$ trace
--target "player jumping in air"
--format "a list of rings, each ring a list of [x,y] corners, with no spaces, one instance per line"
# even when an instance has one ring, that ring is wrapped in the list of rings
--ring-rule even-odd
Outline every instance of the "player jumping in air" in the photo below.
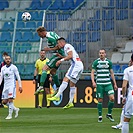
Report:
[[[63,56],[64,56],[64,51],[62,49],[56,50],[53,49],[52,54],[53,52],[53,56],[50,58],[48,64],[47,62],[45,66],[44,64],[43,70],[40,81],[40,86],[35,93],[36,94],[38,94],[41,89],[43,89],[43,85],[47,77],[47,71],[50,70],[51,75],[52,73],[52,78],[57,87],[57,89],[60,85],[60,83],[58,77],[56,73],[56,71],[59,67],[60,66],[56,66],[56,62],[61,59],[58,55],[57,57],[57,53],[58,53]],[[49,47],[43,49],[46,51],[48,51],[48,49],[51,49],[56,47],[57,45],[57,39],[60,38],[55,32],[47,32],[45,28],[41,26],[37,28],[37,32],[40,37],[42,38],[46,38],[48,43],[48,45]]]

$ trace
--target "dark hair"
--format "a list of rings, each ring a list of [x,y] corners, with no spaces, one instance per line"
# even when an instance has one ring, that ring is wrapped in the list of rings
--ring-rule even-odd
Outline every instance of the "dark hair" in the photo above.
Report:
[[[104,48],[100,48],[99,52],[100,50],[104,50],[106,54],[106,50]]]
[[[133,53],[131,56],[131,60],[133,61]]]
[[[1,55],[6,56],[8,56],[8,54],[9,53],[5,52]]]
[[[66,41],[65,38],[61,37],[57,39],[57,41],[62,40]]]
[[[42,51],[46,51],[43,49],[39,50]]]
[[[36,31],[39,32],[47,31],[45,30],[47,29],[42,26],[39,26]]]

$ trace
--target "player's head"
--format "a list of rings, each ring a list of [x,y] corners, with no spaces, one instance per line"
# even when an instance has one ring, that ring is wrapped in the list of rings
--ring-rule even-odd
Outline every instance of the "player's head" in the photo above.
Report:
[[[3,60],[5,60],[5,57],[9,55],[7,54],[9,53],[5,52],[2,54]]]
[[[130,61],[133,66],[133,53],[131,56],[131,60]]]
[[[44,59],[45,57],[45,51],[43,49],[40,51],[40,55],[41,59]]]
[[[37,31],[39,37],[40,36],[41,38],[45,38],[47,33],[46,28],[42,27],[44,26],[39,26],[36,31]]]
[[[5,57],[5,61],[8,66],[11,62],[11,57],[9,55]]]
[[[104,60],[105,59],[106,53],[105,48],[104,50],[103,48],[99,50],[99,56],[101,60]]]
[[[62,37],[57,40],[58,45],[60,48],[65,47],[63,46],[67,43],[66,42],[65,38]]]

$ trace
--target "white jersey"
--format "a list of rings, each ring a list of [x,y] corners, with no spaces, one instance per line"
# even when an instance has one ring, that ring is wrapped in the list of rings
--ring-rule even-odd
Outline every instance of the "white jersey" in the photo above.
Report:
[[[72,56],[73,54],[71,61],[71,65],[68,70],[66,74],[66,77],[71,81],[76,84],[76,83],[79,79],[81,74],[83,71],[83,64],[79,57],[78,53],[76,52],[73,46],[69,44],[65,44],[64,49],[65,54],[67,57],[68,53],[68,52],[72,51]]]
[[[127,68],[124,70],[124,75],[123,79],[128,81],[129,82],[129,86],[128,90],[133,90],[133,66],[131,66]]]
[[[21,78],[20,80],[20,78],[18,70],[16,66],[12,64],[9,66],[4,65],[1,70],[1,78],[3,79],[4,77],[4,88],[8,86],[16,86],[16,77],[20,83]]]
[[[124,70],[124,75],[123,80],[127,80],[129,85],[127,93],[127,98],[126,103],[124,107],[124,113],[127,118],[131,118],[131,117],[133,114],[133,66],[131,66],[129,67]]]
[[[71,58],[71,62],[72,64],[78,61],[80,61],[79,55],[78,54],[75,50],[73,46],[71,44],[67,44],[64,46],[64,50],[66,57],[68,54],[68,52],[72,51],[73,55],[72,60]]]

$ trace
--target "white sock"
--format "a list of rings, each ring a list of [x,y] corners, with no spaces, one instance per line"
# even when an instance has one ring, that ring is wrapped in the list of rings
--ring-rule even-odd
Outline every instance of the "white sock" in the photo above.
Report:
[[[70,87],[69,98],[69,103],[72,103],[74,98],[74,96],[76,92],[76,87]]]
[[[9,115],[11,115],[12,117],[13,109],[13,105],[12,107],[13,102],[9,102],[9,107],[8,105],[9,109]]]
[[[67,88],[68,82],[63,81],[59,88],[58,92],[55,96],[55,97],[59,97],[66,88]]]
[[[129,133],[129,122],[123,122],[121,133]]]
[[[124,120],[124,108],[122,108],[121,116],[120,119],[120,123],[118,123],[122,125]]]

